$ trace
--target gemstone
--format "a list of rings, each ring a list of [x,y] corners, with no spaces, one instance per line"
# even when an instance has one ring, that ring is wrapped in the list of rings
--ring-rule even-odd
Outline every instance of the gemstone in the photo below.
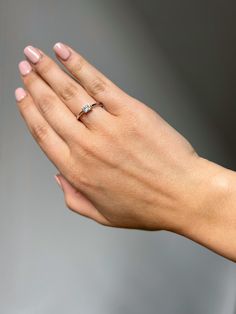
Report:
[[[85,104],[84,106],[83,104],[82,111],[85,113],[89,112],[92,108],[93,107],[89,104]]]

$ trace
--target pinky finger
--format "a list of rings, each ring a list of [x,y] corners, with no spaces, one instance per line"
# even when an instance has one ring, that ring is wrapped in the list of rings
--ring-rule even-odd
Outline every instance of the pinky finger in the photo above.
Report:
[[[21,115],[25,121],[28,128],[34,138],[38,144],[47,156],[54,164],[57,168],[62,170],[66,166],[69,153],[69,148],[59,135],[53,130],[38,110],[31,96],[22,88],[17,88],[15,91],[15,95],[18,107]]]
[[[68,208],[77,213],[83,216],[91,219],[103,225],[110,226],[111,226],[111,224],[95,207],[83,194],[72,186],[62,175],[58,174],[55,178],[57,182],[62,189],[64,193],[65,202]]]

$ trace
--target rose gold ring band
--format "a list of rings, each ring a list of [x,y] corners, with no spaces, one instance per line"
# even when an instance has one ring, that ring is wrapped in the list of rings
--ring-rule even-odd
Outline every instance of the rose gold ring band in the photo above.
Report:
[[[96,106],[99,106],[104,107],[104,105],[100,102],[95,102],[97,103],[89,104],[87,103],[83,105],[79,114],[77,116],[76,114],[76,119],[79,120],[82,115],[89,112],[90,111]]]

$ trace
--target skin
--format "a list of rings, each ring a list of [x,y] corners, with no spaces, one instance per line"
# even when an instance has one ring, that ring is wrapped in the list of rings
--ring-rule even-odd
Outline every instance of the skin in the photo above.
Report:
[[[166,230],[177,233],[197,242],[227,258],[236,261],[236,244],[235,173],[199,156],[189,142],[163,119],[160,115],[143,103],[127,94],[112,82],[69,46],[64,44],[70,52],[70,56],[64,61],[57,55],[58,59],[68,71],[70,75],[39,49],[41,56],[39,62],[30,62],[32,69],[29,73],[21,76],[26,92],[25,97],[17,101],[19,110],[35,140],[59,171],[56,178],[64,193],[66,204],[68,208],[101,224],[112,227],[151,230]],[[76,117],[84,103],[102,102],[106,108],[97,106],[89,113],[82,115],[79,122]]]

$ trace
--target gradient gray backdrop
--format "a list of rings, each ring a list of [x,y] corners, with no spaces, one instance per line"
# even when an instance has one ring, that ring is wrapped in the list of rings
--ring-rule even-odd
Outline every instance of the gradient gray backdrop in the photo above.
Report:
[[[14,97],[14,89],[21,84],[18,73],[17,64],[23,57],[22,49],[29,44],[36,45],[52,56],[52,47],[55,42],[63,41],[73,46],[113,80],[128,92],[158,111],[170,123],[189,139],[200,154],[225,166],[236,169],[235,101],[236,9],[235,1],[159,0],[154,1],[74,0],[0,0],[0,198],[1,202],[0,233],[0,314],[85,314],[236,314],[236,269],[235,264],[182,237],[165,232],[148,232],[111,229],[100,226],[66,209],[62,193],[52,177],[57,171],[39,149],[28,132],[16,108]]]

